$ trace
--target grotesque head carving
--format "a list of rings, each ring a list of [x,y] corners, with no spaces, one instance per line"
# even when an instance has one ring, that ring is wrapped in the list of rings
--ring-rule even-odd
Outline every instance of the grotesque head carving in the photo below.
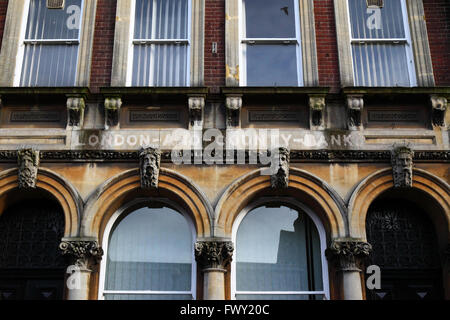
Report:
[[[281,189],[288,187],[289,179],[289,173],[290,151],[286,148],[282,147],[275,150],[272,155],[273,157],[272,164],[276,171],[272,173],[271,178],[271,184],[272,188]]]
[[[32,189],[36,187],[36,183],[39,163],[39,151],[31,149],[23,149],[18,151],[18,161],[19,171],[18,175],[19,181],[19,189]]]
[[[161,154],[160,150],[155,148],[150,147],[140,150],[140,169],[141,183],[141,187],[145,189],[154,188],[158,188],[158,184],[160,165]]]
[[[412,172],[413,160],[414,152],[407,146],[396,146],[392,152],[392,156],[391,158],[393,170],[394,187],[398,188],[401,187],[412,187]]]

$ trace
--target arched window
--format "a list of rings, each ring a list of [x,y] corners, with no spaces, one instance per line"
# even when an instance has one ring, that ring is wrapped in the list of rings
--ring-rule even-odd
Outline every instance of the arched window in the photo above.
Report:
[[[174,299],[178,300],[189,299],[195,299],[195,262],[193,258],[193,246],[195,235],[194,229],[189,218],[182,214],[172,206],[160,203],[148,203],[144,208],[142,203],[124,210],[119,210],[111,220],[105,232],[106,258],[102,262],[100,299],[115,300],[143,300]]]
[[[290,299],[295,300],[326,299],[328,295],[328,282],[326,262],[324,257],[325,245],[325,233],[319,221],[315,216],[307,214],[307,208],[293,201],[293,204],[269,203],[253,207],[241,213],[236,222],[233,229],[233,234],[236,247],[232,271],[232,293],[234,299]]]

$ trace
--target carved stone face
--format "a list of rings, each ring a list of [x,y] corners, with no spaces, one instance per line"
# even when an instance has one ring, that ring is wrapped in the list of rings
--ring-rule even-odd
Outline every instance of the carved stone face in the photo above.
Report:
[[[39,160],[39,152],[30,149],[18,150],[19,182],[19,188],[35,188],[38,170]]]
[[[289,179],[289,151],[285,148],[280,148],[275,155],[277,162],[277,166],[276,173],[271,176],[271,184],[273,188],[287,188]]]
[[[140,157],[141,183],[143,188],[157,188],[158,186],[159,171],[160,163],[160,153],[157,149],[149,148],[142,151],[141,150]]]
[[[395,153],[392,160],[393,164],[393,173],[394,183],[395,187],[408,187],[412,186],[412,179],[413,153],[411,152],[406,151]]]

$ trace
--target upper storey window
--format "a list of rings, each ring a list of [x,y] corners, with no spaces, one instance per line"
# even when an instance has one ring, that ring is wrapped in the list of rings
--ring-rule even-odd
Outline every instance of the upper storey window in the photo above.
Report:
[[[19,46],[18,59],[15,81],[15,86],[25,86],[29,87],[38,86],[74,86],[76,82],[78,60],[79,54],[83,0],[65,0],[62,8],[51,9],[47,7],[47,0],[30,0],[26,13],[26,27],[24,31],[23,44]]]
[[[377,1],[380,6],[371,6],[367,0],[348,0],[348,6],[350,22],[350,35],[354,82],[355,86],[378,86],[391,87],[400,86],[407,87],[416,85],[416,80],[412,45],[409,27],[406,4],[404,0]]]
[[[299,13],[299,3],[294,0],[242,0],[241,5],[240,33],[241,37],[241,58],[242,64],[240,85],[247,86],[303,86]]]
[[[127,84],[134,86],[189,86],[190,66],[190,20],[191,0],[135,0],[134,11],[131,16],[135,18],[132,29],[132,53],[130,57],[132,61],[132,68],[128,68],[127,79]]]

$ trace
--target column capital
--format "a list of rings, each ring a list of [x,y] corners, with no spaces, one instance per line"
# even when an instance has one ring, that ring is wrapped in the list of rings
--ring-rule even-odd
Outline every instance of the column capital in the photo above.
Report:
[[[92,271],[93,267],[97,266],[102,258],[103,254],[103,249],[101,248],[96,240],[82,239],[75,238],[73,239],[67,238],[63,239],[59,246],[61,251],[64,256],[68,256],[73,260],[75,265],[83,271]]]
[[[330,246],[326,251],[326,255],[329,261],[335,263],[336,268],[340,271],[361,271],[362,262],[367,258],[368,258],[372,251],[372,246],[368,243],[363,241],[350,239],[348,240],[334,240]]]
[[[225,268],[231,261],[234,250],[234,246],[232,241],[220,241],[213,240],[209,241],[197,241],[195,244],[195,254],[196,260],[201,266],[203,272],[210,270],[219,271],[225,272]]]

